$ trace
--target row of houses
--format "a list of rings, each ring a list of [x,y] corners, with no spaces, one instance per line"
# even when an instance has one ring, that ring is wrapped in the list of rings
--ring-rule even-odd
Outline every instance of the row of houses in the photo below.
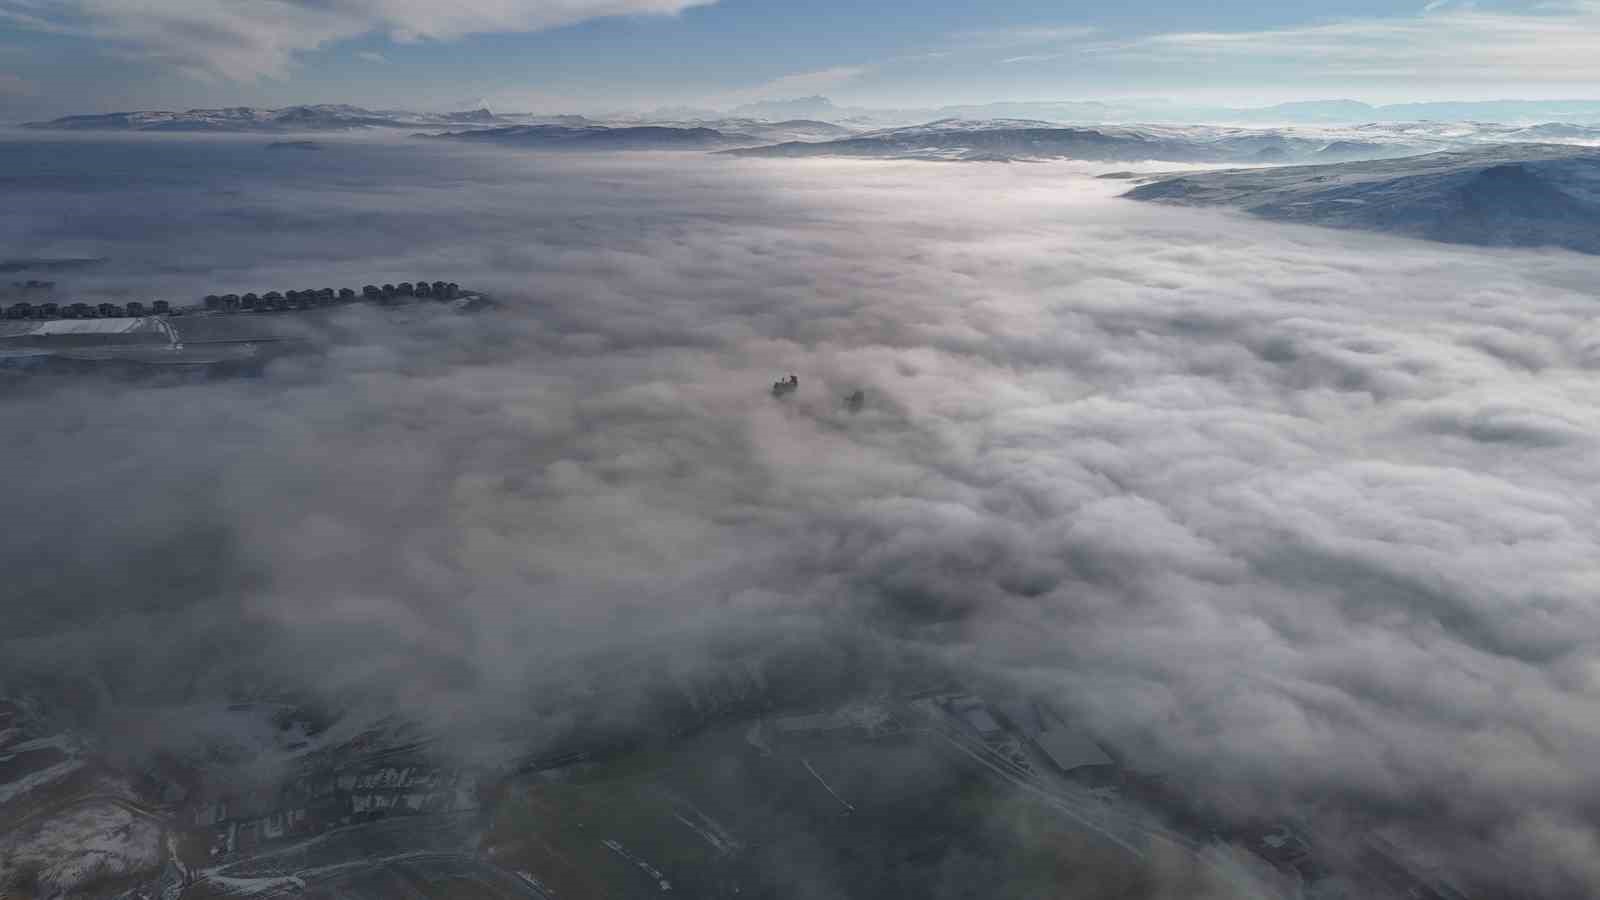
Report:
[[[451,302],[463,296],[458,283],[440,281],[420,282],[363,286],[359,292],[350,288],[336,289],[328,288],[281,292],[209,295],[203,299],[203,309],[214,313],[231,312],[276,311],[311,308],[358,301],[388,302],[401,298],[424,298]],[[148,302],[132,301],[122,304],[107,302],[90,303],[84,302],[67,303],[18,301],[3,309],[3,318],[15,320],[40,320],[114,318],[182,314],[182,308],[175,308],[167,299]]]
[[[167,315],[173,312],[170,301],[156,300],[147,306],[144,302],[133,301],[123,304],[107,302],[92,303],[80,302],[62,304],[51,302],[40,303],[20,302],[12,304],[4,310],[4,318],[14,320],[44,320],[140,317],[148,315]]]
[[[292,290],[286,292],[270,291],[259,295],[255,293],[208,295],[204,298],[204,309],[215,312],[272,311],[310,308],[364,300],[379,302],[390,301],[400,298],[425,298],[446,301],[454,300],[461,296],[460,286],[453,282],[436,281],[432,282],[420,281],[415,283],[405,282],[397,284],[365,285],[358,292],[352,288]]]
[[[313,835],[338,827],[394,815],[426,815],[474,810],[479,804],[477,776],[462,771],[421,764],[370,767],[362,770],[309,775],[284,786],[272,796],[242,796],[212,800],[189,810],[190,826],[209,834],[210,855],[215,858],[255,850],[274,840]]]

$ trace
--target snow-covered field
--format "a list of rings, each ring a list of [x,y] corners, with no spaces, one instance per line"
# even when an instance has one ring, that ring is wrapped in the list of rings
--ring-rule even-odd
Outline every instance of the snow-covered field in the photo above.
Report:
[[[33,895],[42,898],[68,896],[95,883],[149,873],[162,863],[162,828],[158,823],[111,801],[91,801],[54,815],[40,818],[0,836],[0,885],[30,884]]]

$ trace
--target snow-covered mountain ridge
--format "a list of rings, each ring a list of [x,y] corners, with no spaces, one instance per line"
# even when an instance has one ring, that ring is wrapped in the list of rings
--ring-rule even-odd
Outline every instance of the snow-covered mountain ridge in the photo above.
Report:
[[[1587,253],[1600,253],[1600,148],[1513,143],[1399,159],[1197,173],[1156,180],[1128,191],[1130,199],[1179,205],[1232,207],[1273,220],[1382,232],[1453,243],[1516,247],[1559,247]]]

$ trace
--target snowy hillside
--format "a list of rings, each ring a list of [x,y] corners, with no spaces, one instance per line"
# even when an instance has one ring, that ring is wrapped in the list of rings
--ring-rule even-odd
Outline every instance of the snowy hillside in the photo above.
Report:
[[[1600,254],[1600,150],[1558,145],[1514,144],[1391,160],[1201,173],[1162,179],[1135,188],[1126,195],[1132,199],[1190,206],[1227,206],[1276,220],[1394,233],[1432,240],[1489,246],[1558,247]]]

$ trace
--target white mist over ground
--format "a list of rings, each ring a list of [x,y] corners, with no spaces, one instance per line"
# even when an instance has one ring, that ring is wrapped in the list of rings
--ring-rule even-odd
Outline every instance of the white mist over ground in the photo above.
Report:
[[[1291,810],[1407,829],[1472,877],[1505,878],[1555,897],[1600,891],[1600,517],[1600,259],[1568,253],[1466,249],[1136,204],[1076,166],[741,160],[698,155],[542,156],[425,144],[329,141],[321,152],[267,154],[251,141],[159,139],[0,143],[10,164],[0,230],[12,256],[108,256],[71,283],[160,297],[442,278],[493,293],[506,307],[478,318],[345,313],[354,336],[253,379],[169,386],[58,379],[7,382],[0,408],[8,630],[0,648],[16,679],[79,666],[105,706],[153,705],[236,688],[241,666],[323,689],[372,688],[453,713],[513,696],[587,650],[637,640],[692,656],[718,633],[773,635],[836,627],[936,652],[1050,691],[1114,745],[1189,780],[1238,813]],[[777,401],[767,387],[791,372],[801,390]]]

